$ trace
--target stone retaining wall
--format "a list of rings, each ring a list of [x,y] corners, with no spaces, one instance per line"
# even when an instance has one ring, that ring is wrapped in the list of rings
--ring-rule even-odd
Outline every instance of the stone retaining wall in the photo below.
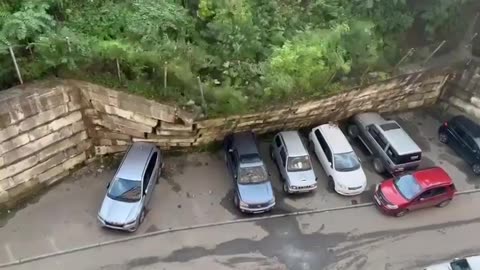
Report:
[[[24,86],[0,92],[0,204],[17,199],[42,186],[46,186],[54,183],[68,174],[69,170],[93,156],[92,143],[87,133],[81,108],[85,107],[80,92],[72,88],[66,89],[55,84],[43,83],[43,84]]]
[[[441,105],[447,110],[455,114],[462,113],[478,120],[480,120],[480,62],[466,67],[463,71],[456,74],[449,80],[443,92],[441,99]]]
[[[323,99],[291,104],[287,106],[267,109],[258,113],[211,119],[196,119],[194,115],[175,106],[163,104],[89,83],[76,81],[55,81],[18,87],[0,92],[0,205],[18,198],[32,189],[49,185],[67,175],[72,168],[98,155],[125,151],[130,143],[137,141],[146,141],[154,143],[164,149],[197,146],[223,139],[226,134],[248,130],[263,133],[279,130],[299,128],[329,121],[345,119],[358,112],[367,111],[376,111],[385,112],[410,109],[435,103],[448,77],[447,72],[422,72],[402,76],[361,88],[354,89]]]

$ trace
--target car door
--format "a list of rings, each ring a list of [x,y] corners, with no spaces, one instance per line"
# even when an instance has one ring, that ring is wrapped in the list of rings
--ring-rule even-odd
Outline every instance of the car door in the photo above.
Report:
[[[280,173],[283,179],[288,181],[287,168],[287,156],[286,151],[284,146],[283,145],[280,149],[279,154],[279,161]]]
[[[280,135],[276,135],[278,136],[275,136],[272,148],[273,153],[273,157],[275,164],[278,168],[279,169],[279,173],[281,173],[282,168],[281,167],[281,162],[280,155],[279,153],[280,149],[283,145]]]
[[[465,159],[469,164],[473,164],[476,160],[476,156],[478,152],[478,147],[471,136],[467,133],[466,133],[464,137],[464,142],[463,151],[465,155]]]
[[[144,174],[142,186],[144,199],[144,207],[148,207],[152,194],[150,186],[152,183],[151,178],[152,180],[153,171],[155,167],[156,159],[156,153],[154,153],[150,158],[148,161]],[[154,157],[155,154],[155,159],[153,159]]]
[[[451,145],[452,148],[459,154],[463,157],[464,157],[465,153],[465,141],[464,137],[466,136],[466,133],[464,129],[460,124],[456,123],[457,124],[454,124],[451,130],[451,136],[453,139]]]
[[[153,194],[153,192],[159,176],[159,166],[160,168],[159,154],[156,150],[152,155],[151,161],[149,162],[153,163],[153,171],[149,184],[149,190],[150,194]]]
[[[386,140],[383,137],[381,133],[377,130],[376,126],[372,125],[371,125],[367,127],[367,131],[369,135],[373,140],[368,140],[370,141],[369,145],[370,149],[373,153],[371,153],[379,157],[385,155],[385,150],[388,144]]]
[[[328,176],[332,175],[332,172],[331,172],[333,165],[332,153],[329,146],[328,146],[326,141],[321,133],[319,129],[317,129],[314,133],[315,141],[314,139],[315,148],[315,152],[324,170]]]
[[[415,199],[412,202],[409,208],[409,209],[413,210],[430,207],[435,206],[439,204],[443,201],[447,199],[448,199],[448,188],[444,186],[440,186],[442,187],[437,187],[426,190]]]

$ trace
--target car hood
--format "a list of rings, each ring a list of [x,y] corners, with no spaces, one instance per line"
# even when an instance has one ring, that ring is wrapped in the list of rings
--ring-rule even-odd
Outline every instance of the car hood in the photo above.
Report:
[[[335,171],[335,177],[336,175],[335,181],[347,187],[358,187],[360,186],[365,187],[367,181],[366,176],[362,168],[360,168],[354,171],[344,172]]]
[[[270,201],[274,199],[272,187],[270,181],[265,182],[256,184],[238,184],[238,189],[241,200],[246,203],[265,203]]]
[[[316,178],[315,174],[313,170],[308,170],[308,171],[288,172],[288,177],[290,181],[290,184],[296,186],[303,186],[312,185],[316,183]]]
[[[101,208],[99,212],[99,216],[104,220],[111,223],[123,224],[131,222],[136,219],[140,212],[141,208],[141,200],[137,202],[124,202],[112,199],[106,196],[102,204]]]
[[[395,186],[393,181],[394,180],[390,179],[381,183],[380,190],[383,195],[384,198],[389,202],[395,205],[402,205],[408,203],[408,202],[400,193]]]

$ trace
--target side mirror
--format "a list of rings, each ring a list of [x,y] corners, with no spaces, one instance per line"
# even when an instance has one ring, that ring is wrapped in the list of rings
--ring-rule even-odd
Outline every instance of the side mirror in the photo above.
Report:
[[[107,186],[107,190],[110,186],[111,182],[108,182]]]
[[[330,167],[333,168],[333,166],[332,162],[329,162]]]
[[[426,199],[422,197],[418,199],[420,200],[418,201],[424,201]]]
[[[228,152],[231,153],[233,152],[233,149],[229,148],[231,149],[228,149]]]
[[[144,189],[146,190],[142,193],[145,195],[147,195],[147,189]]]

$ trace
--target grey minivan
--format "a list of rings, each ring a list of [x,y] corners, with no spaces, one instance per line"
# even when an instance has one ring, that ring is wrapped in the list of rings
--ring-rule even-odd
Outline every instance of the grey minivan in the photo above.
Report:
[[[162,157],[159,149],[154,144],[139,142],[135,142],[127,151],[112,181],[108,184],[107,193],[104,199],[98,214],[98,219],[102,226],[113,229],[135,232],[143,221],[156,184],[158,183],[162,165]]]
[[[352,123],[348,128],[348,132],[350,136],[359,139],[373,156],[373,164],[374,168],[377,173],[382,173],[386,171],[392,174],[415,169],[419,166],[423,152],[415,142],[395,120],[387,120],[377,113],[369,112],[355,115],[352,119]]]

